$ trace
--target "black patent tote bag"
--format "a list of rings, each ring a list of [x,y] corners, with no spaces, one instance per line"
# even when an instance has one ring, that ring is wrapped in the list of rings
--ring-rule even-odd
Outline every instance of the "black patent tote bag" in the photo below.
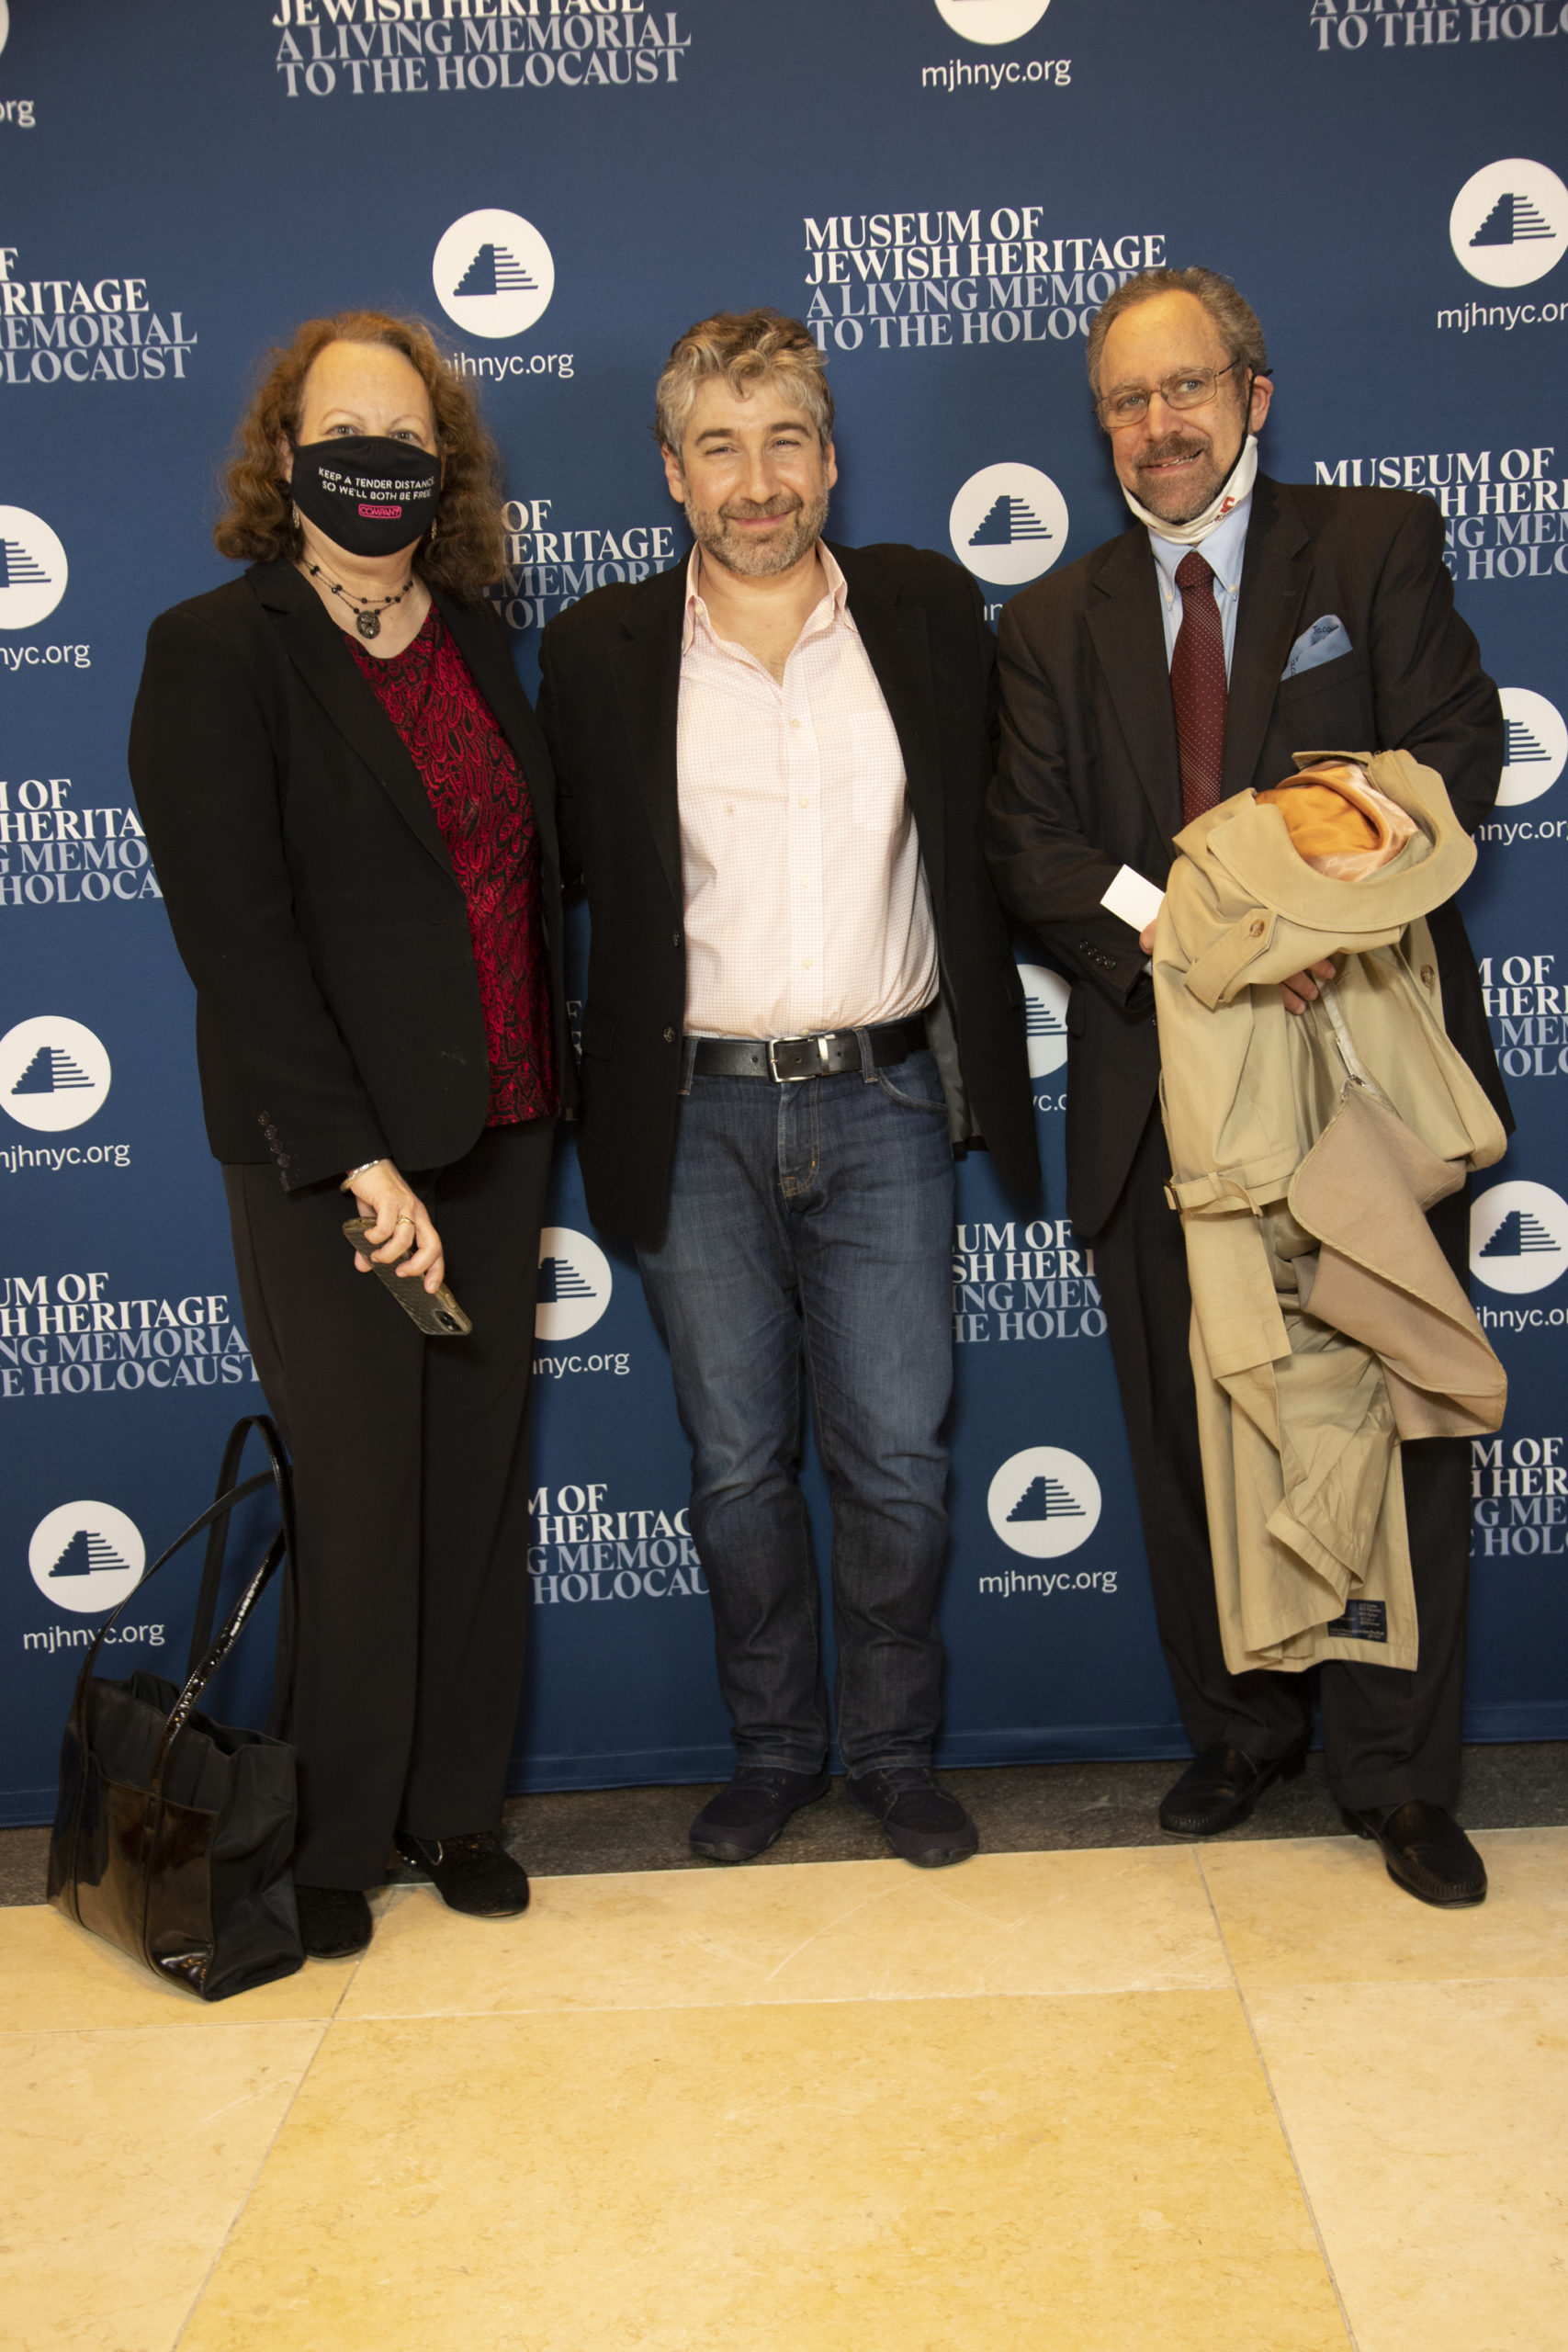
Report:
[[[59,1795],[50,1852],[49,1899],[68,1917],[139,1962],[158,1977],[215,2002],[292,1973],[304,1962],[289,1863],[295,1835],[295,1770],[292,1749],[270,1734],[222,1725],[199,1711],[200,1695],[238,1640],[273,1575],[294,1554],[289,1470],[272,1420],[256,1415],[237,1422],[225,1445],[216,1500],[148,1569],[136,1592],[205,1527],[209,1532],[201,1590],[183,1687],[140,1669],[117,1681],[94,1674],[98,1650],[119,1609],[100,1628],[81,1668],[62,1745]],[[212,1634],[231,1513],[240,1501],[271,1484],[277,1496],[281,1523],[227,1618]],[[245,1442],[254,1430],[267,1453],[268,1468],[237,1484]]]

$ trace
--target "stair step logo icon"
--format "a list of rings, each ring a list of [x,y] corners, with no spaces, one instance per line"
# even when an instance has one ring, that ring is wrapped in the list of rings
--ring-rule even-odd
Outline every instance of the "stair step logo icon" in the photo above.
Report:
[[[1079,1548],[1094,1533],[1102,1511],[1101,1489],[1094,1472],[1078,1455],[1061,1447],[1041,1446],[1025,1449],[1003,1463],[992,1478],[987,1495],[987,1512],[994,1532],[1012,1550],[1031,1558],[1056,1557]]]
[[[431,267],[434,290],[446,314],[464,333],[490,340],[510,339],[525,333],[544,315],[555,289],[555,266],[549,244],[536,226],[517,213],[492,208],[471,211],[451,224],[436,245]]]
[[[145,1564],[145,1545],[136,1523],[118,1508],[95,1500],[80,1500],[58,1506],[39,1521],[29,1543],[28,1566],[36,1586],[54,1606],[83,1615],[103,1616],[119,1604],[140,1581]]]
[[[52,528],[37,514],[19,507],[0,504],[0,629],[30,628],[55,610],[65,592],[69,572],[65,549]]]
[[[87,1073],[60,1046],[40,1046],[11,1091],[14,1095],[31,1093],[45,1094],[77,1087],[87,1088],[94,1084]]]
[[[1086,1516],[1085,1508],[1059,1480],[1042,1475],[1033,1479],[1007,1516],[1009,1525],[1063,1517],[1080,1518]]]
[[[608,1259],[592,1238],[573,1228],[546,1227],[541,1233],[536,1313],[536,1337],[550,1343],[580,1337],[599,1321],[609,1305],[613,1290],[613,1273]]]
[[[1044,524],[1020,497],[1000,495],[967,543],[972,548],[1011,546],[1029,539],[1048,542],[1052,535]]]
[[[0,539],[0,590],[15,586],[33,585],[47,582],[49,575],[44,568],[18,539]]]
[[[537,1299],[540,1304],[553,1305],[564,1300],[594,1298],[595,1295],[592,1285],[583,1278],[566,1257],[552,1256],[541,1259],[537,1287]]]
[[[1497,796],[1499,807],[1519,806],[1540,797],[1555,785],[1568,763],[1568,726],[1555,706],[1543,695],[1524,688],[1506,687],[1500,692],[1506,724],[1506,762]]]
[[[1568,1204],[1550,1187],[1521,1179],[1495,1185],[1473,1201],[1471,1215],[1470,1257],[1472,1272],[1485,1287],[1505,1294],[1526,1294],[1548,1288],[1568,1269]]]
[[[1020,463],[1003,462],[986,467],[967,480],[953,502],[949,520],[950,539],[961,561],[979,579],[1000,586],[1018,585],[1044,574],[1063,555],[1068,534],[1068,509],[1055,481],[1039,469]]]
[[[51,1583],[63,1577],[83,1577],[104,1571],[124,1574],[130,1566],[104,1535],[85,1527],[78,1527],[49,1573]]]
[[[1495,288],[1516,288],[1535,282],[1554,266],[1568,243],[1568,187],[1551,168],[1529,159],[1513,158],[1488,164],[1467,180],[1455,198],[1450,218],[1450,240],[1456,257],[1471,277]]]
[[[1062,1067],[1067,1058],[1068,1038],[1066,1017],[1069,991],[1067,982],[1058,974],[1042,966],[1020,963],[1018,968],[1025,994],[1025,1017],[1029,1070],[1032,1078],[1045,1077]]]
[[[43,1015],[23,1021],[0,1038],[0,1107],[19,1125],[43,1132],[58,1132],[83,1125],[98,1112],[109,1092],[112,1074],[109,1057],[100,1040],[83,1024],[62,1016]]]
[[[1050,0],[934,0],[938,14],[948,27],[964,40],[979,45],[992,46],[1014,41],[1032,29],[1046,13]]]
[[[1480,229],[1469,241],[1472,249],[1486,245],[1507,245],[1537,238],[1550,238],[1553,232],[1550,223],[1529,198],[1509,192],[1500,197]]]
[[[1506,766],[1520,766],[1547,760],[1550,754],[1523,721],[1513,720],[1506,723]]]
[[[1550,1251],[1557,1247],[1549,1229],[1531,1212],[1515,1208],[1506,1215],[1491,1238],[1477,1252],[1481,1260],[1517,1257],[1529,1252]]]
[[[538,287],[509,248],[489,242],[480,245],[465,275],[454,291],[458,297],[490,296],[515,292],[536,292]]]

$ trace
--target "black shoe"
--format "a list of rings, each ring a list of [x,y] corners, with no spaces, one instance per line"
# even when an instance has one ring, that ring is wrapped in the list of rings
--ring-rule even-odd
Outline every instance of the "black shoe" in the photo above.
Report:
[[[880,1821],[894,1850],[909,1863],[925,1868],[942,1867],[971,1858],[978,1849],[977,1827],[960,1803],[939,1787],[929,1770],[919,1767],[901,1767],[851,1777],[845,1785],[851,1802]]]
[[[757,1766],[740,1766],[725,1787],[702,1810],[690,1825],[689,1840],[693,1852],[713,1861],[729,1864],[751,1860],[772,1846],[795,1811],[825,1796],[831,1783],[828,1771],[810,1774]]]
[[[1388,1875],[1401,1888],[1421,1901],[1440,1907],[1461,1907],[1480,1905],[1487,1894],[1487,1878],[1483,1859],[1447,1809],[1422,1800],[1409,1800],[1395,1807],[1356,1810],[1340,1805],[1344,1824],[1361,1838],[1376,1841],[1383,1851]]]
[[[1245,1822],[1266,1790],[1277,1780],[1294,1779],[1304,1770],[1310,1742],[1306,1738],[1282,1757],[1258,1761],[1239,1748],[1221,1744],[1205,1750],[1189,1767],[1161,1802],[1158,1814],[1159,1826],[1171,1835],[1211,1837]]]
[[[372,1936],[373,1922],[365,1893],[361,1890],[297,1884],[295,1891],[304,1952],[310,1958],[333,1959],[355,1955],[367,1947]]]
[[[427,1875],[450,1909],[471,1916],[494,1918],[515,1917],[526,1909],[530,1898],[526,1872],[506,1851],[496,1832],[476,1832],[439,1840],[425,1839],[400,1830],[393,1840],[404,1861]]]

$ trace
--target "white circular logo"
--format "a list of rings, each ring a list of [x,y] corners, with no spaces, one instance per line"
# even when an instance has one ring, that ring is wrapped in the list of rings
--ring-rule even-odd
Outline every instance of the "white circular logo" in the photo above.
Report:
[[[1450,217],[1450,237],[1456,256],[1468,273],[1487,285],[1511,288],[1536,281],[1554,266],[1568,241],[1568,188],[1555,172],[1537,162],[1515,158],[1495,163],[1473,175],[1456,196]]]
[[[976,44],[996,45],[1013,41],[1031,29],[1046,12],[1050,0],[936,0],[937,10],[943,20],[958,35]]]
[[[1502,688],[1501,698],[1506,725],[1506,760],[1497,797],[1498,806],[1518,806],[1541,797],[1555,784],[1568,761],[1568,727],[1551,701],[1529,689]]]
[[[35,1584],[52,1603],[79,1614],[104,1614],[117,1607],[140,1582],[145,1562],[145,1546],[137,1526],[125,1513],[103,1502],[82,1500],[58,1506],[39,1521],[29,1543],[28,1564]]]
[[[61,1016],[40,1016],[21,1022],[0,1038],[0,1104],[17,1123],[36,1130],[56,1132],[83,1125],[101,1108],[110,1088],[110,1058],[98,1038],[85,1025]]]
[[[1000,462],[979,470],[967,481],[953,500],[949,517],[950,539],[960,560],[978,578],[996,584],[1016,585],[1041,576],[1058,560],[1068,540],[1068,510],[1063,495],[1050,477],[1030,466]]]
[[[9,25],[7,0],[0,0],[0,52],[4,50],[8,36]]]
[[[1568,1204],[1553,1190],[1536,1182],[1515,1180],[1495,1185],[1472,1202],[1469,1257],[1472,1272],[1486,1286],[1500,1293],[1516,1294],[1542,1290],[1557,1280],[1568,1263]]]
[[[587,1331],[601,1318],[610,1301],[613,1286],[612,1269],[604,1252],[591,1238],[571,1228],[547,1227],[541,1231],[536,1317],[536,1337],[546,1341],[569,1340]]]
[[[1068,1044],[1066,1015],[1070,985],[1056,972],[1033,964],[1021,964],[1018,967],[1025,993],[1026,1030],[1030,1078],[1043,1077],[1057,1070],[1066,1060]]]
[[[522,216],[503,209],[485,209],[468,213],[451,225],[439,241],[433,260],[434,288],[446,313],[465,332],[487,339],[513,338],[532,327],[547,310],[553,293],[556,272],[551,251],[540,232]]]
[[[1027,1449],[1010,1457],[995,1474],[987,1492],[987,1511],[995,1533],[1014,1551],[1033,1558],[1055,1557],[1077,1549],[1094,1532],[1102,1510],[1100,1483],[1089,1466],[1075,1453],[1057,1447],[1043,1446]]]
[[[0,628],[25,629],[48,616],[61,602],[68,582],[68,564],[65,550],[58,536],[40,517],[21,507],[0,505]]]

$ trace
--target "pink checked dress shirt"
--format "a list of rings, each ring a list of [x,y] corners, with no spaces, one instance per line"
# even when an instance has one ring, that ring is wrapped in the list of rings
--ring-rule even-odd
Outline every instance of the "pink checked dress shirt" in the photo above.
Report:
[[[688,568],[679,701],[678,766],[688,970],[685,1025],[688,1035],[752,1038],[796,1035],[889,1023],[924,1010],[938,994],[935,925],[897,734],[848,604],[845,580],[829,551],[818,544],[826,590],[787,661],[782,684],[747,650],[716,635],[700,592],[700,552],[694,548]]]

